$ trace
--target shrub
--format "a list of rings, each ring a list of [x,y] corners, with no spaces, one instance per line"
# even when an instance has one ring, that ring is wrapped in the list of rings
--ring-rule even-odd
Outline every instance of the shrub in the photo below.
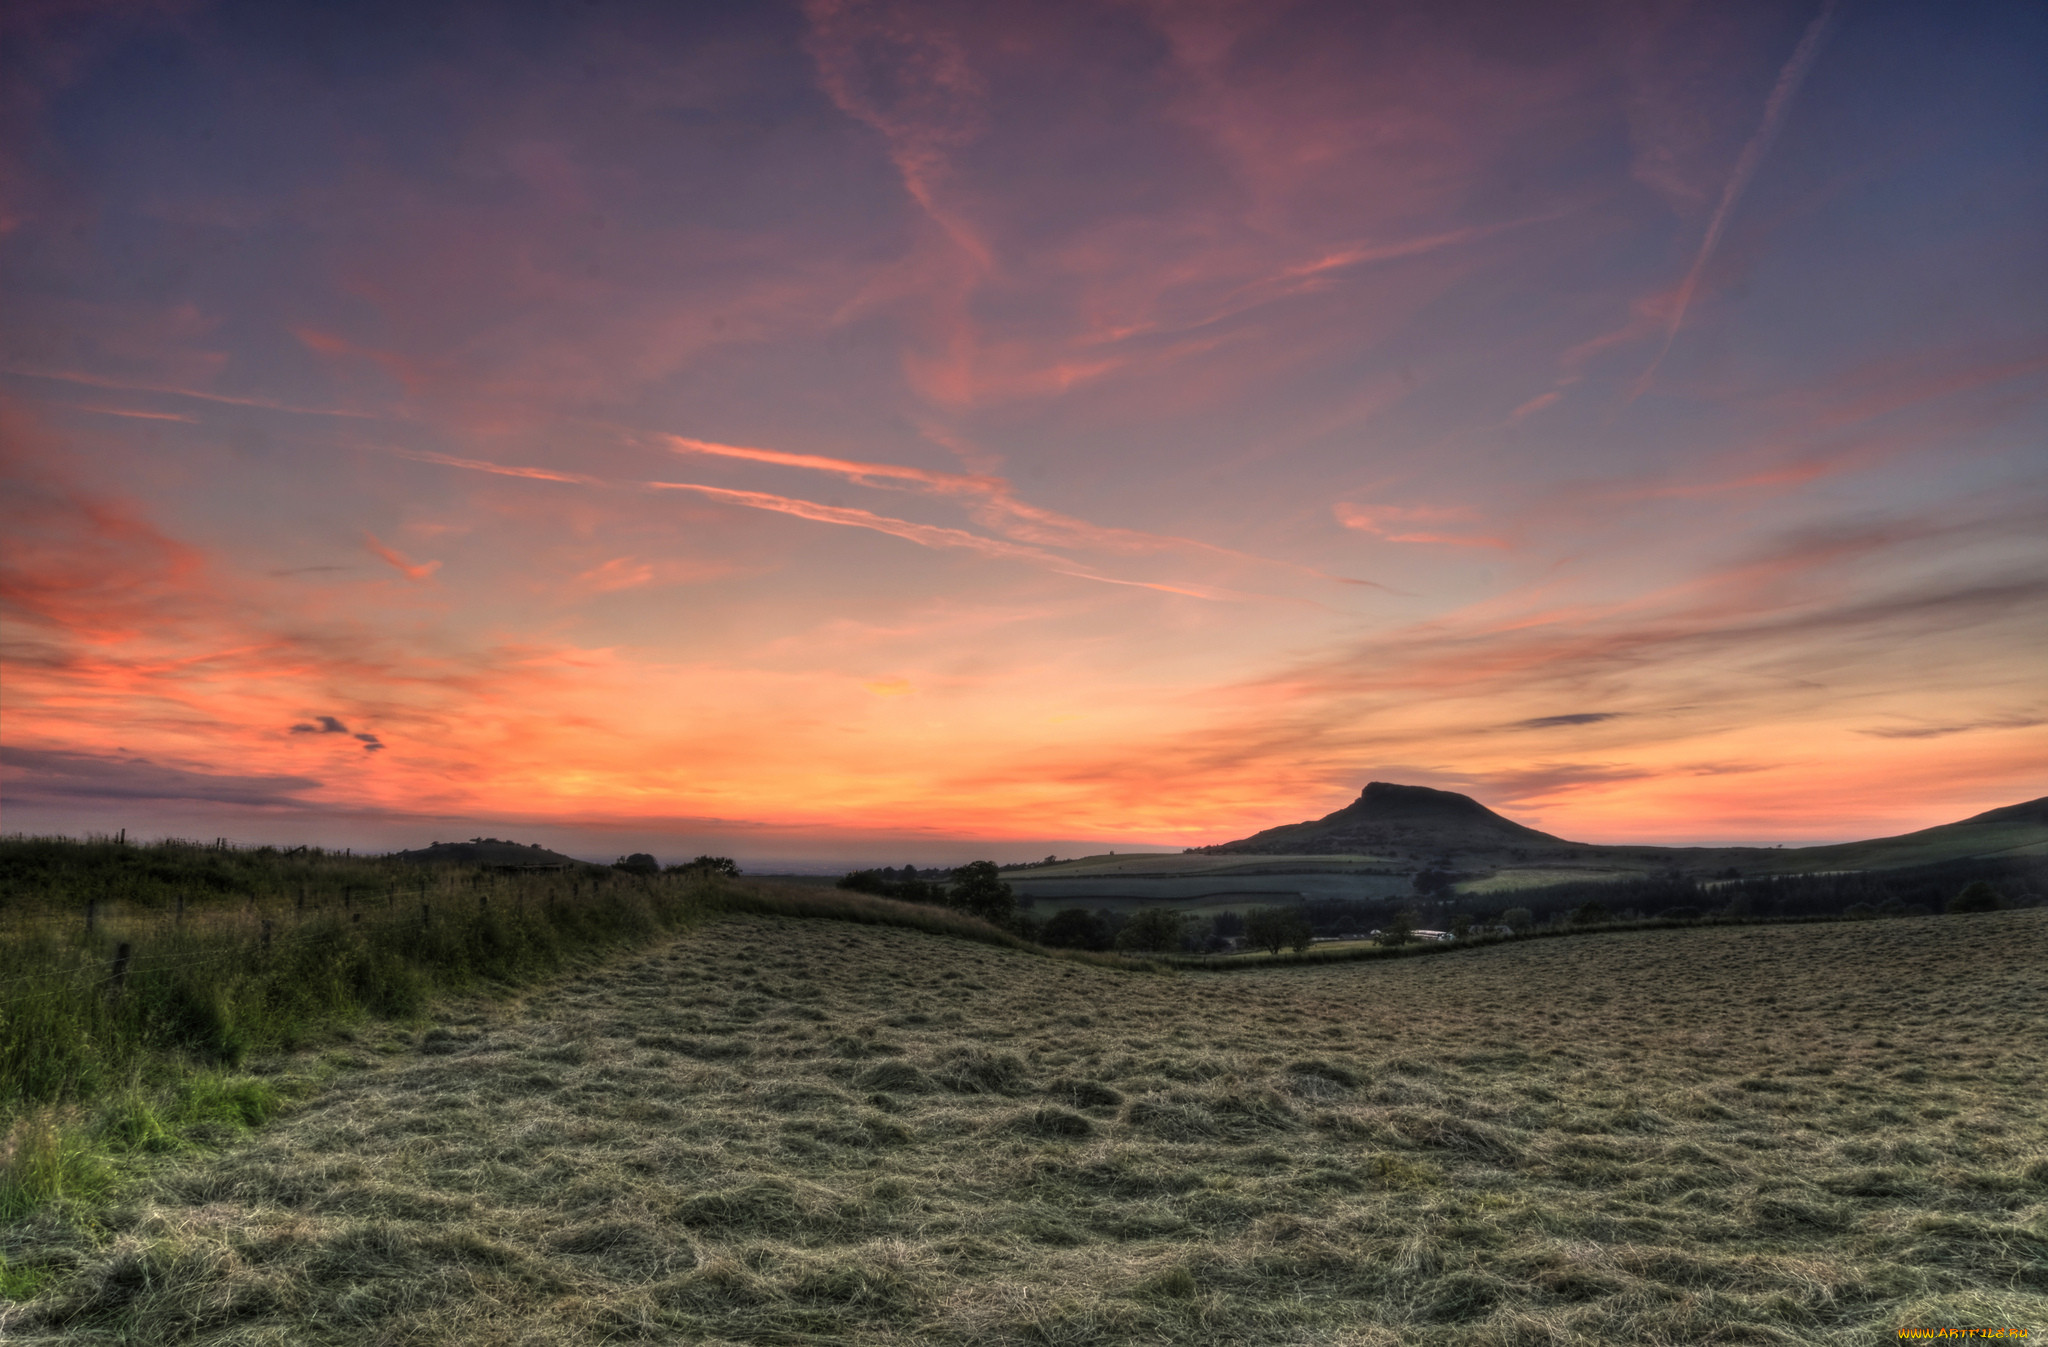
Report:
[[[1510,908],[1502,914],[1501,922],[1517,933],[1526,932],[1534,926],[1533,914],[1528,908]]]
[[[1674,921],[1697,921],[1702,919],[1703,913],[1696,907],[1682,906],[1663,910],[1658,915],[1660,919]]]
[[[1398,914],[1378,933],[1377,940],[1380,945],[1387,947],[1396,947],[1412,940],[1415,926],[1415,918],[1413,913],[1404,911]]]
[[[620,858],[613,863],[613,869],[640,875],[655,875],[661,872],[660,863],[649,853],[634,853]]]
[[[1998,891],[1986,881],[1976,880],[1966,885],[1947,905],[1947,912],[1959,914],[1998,911],[2003,905]]]
[[[1587,901],[1572,913],[1571,920],[1574,925],[1588,925],[1606,922],[1612,919],[1612,915],[1606,907],[1597,901]]]
[[[1098,951],[1108,949],[1111,937],[1105,925],[1098,917],[1081,908],[1067,908],[1056,913],[1046,921],[1040,933],[1040,942],[1050,947],[1092,950]]]
[[[1867,920],[1874,919],[1877,915],[1877,910],[1867,904],[1861,903],[1847,905],[1842,914],[1845,919],[1854,920]]]
[[[668,867],[667,872],[695,876],[713,876],[736,877],[741,873],[736,863],[731,858],[707,855],[700,855],[687,864]]]

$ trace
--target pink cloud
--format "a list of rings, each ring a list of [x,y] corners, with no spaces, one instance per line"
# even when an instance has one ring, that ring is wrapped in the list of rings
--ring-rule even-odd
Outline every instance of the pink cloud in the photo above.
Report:
[[[1474,513],[1466,507],[1363,505],[1338,501],[1332,507],[1335,517],[1347,528],[1370,534],[1388,541],[1502,549],[1508,546],[1505,540],[1491,536],[1409,530],[1406,526],[1471,519]]]
[[[364,533],[365,544],[370,552],[402,574],[410,581],[418,583],[432,576],[441,566],[440,560],[432,560],[421,563],[412,562],[377,539],[373,534]]]

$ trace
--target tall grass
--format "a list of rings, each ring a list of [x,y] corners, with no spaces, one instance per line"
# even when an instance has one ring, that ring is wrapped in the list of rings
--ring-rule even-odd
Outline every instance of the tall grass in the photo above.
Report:
[[[0,841],[0,1220],[57,1198],[96,1196],[108,1186],[103,1153],[163,1149],[194,1135],[260,1123],[278,1104],[276,1089],[232,1074],[253,1054],[294,1050],[365,1019],[402,1019],[421,1014],[438,995],[524,984],[611,949],[640,946],[709,912],[713,885],[699,878],[633,876],[595,866],[566,872],[499,874],[473,868],[427,868],[329,853],[219,850],[178,843],[136,848],[114,843],[12,838]]]
[[[386,861],[319,857],[317,865],[240,864],[225,892],[202,885],[220,873],[211,860],[143,849],[153,889],[113,901],[84,884],[52,882],[64,871],[46,862],[60,848],[40,841],[0,843],[0,872],[15,870],[20,852],[41,863],[48,886],[33,908],[17,884],[0,919],[0,1108],[91,1100],[123,1086],[154,1060],[176,1055],[205,1065],[236,1065],[253,1050],[294,1048],[327,1029],[363,1016],[400,1017],[418,1013],[435,993],[518,983],[553,972],[580,952],[638,944],[706,911],[704,885],[680,878],[631,876],[594,867],[579,873],[495,875],[473,869],[399,870]],[[89,879],[114,868],[87,853],[71,873]],[[196,881],[183,893],[165,880],[181,863]]]

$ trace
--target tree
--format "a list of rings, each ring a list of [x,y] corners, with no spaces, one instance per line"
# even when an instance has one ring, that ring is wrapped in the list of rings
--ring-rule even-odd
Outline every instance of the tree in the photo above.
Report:
[[[700,855],[689,863],[669,867],[668,872],[703,877],[714,876],[735,877],[740,874],[739,866],[730,858],[705,855]]]
[[[1451,887],[1454,877],[1451,873],[1431,867],[1421,870],[1413,877],[1412,884],[1417,893],[1433,897],[1438,896]]]
[[[1571,921],[1577,925],[1588,925],[1606,922],[1611,919],[1611,914],[1605,906],[1597,901],[1587,901],[1572,913]]]
[[[1978,880],[1968,884],[1953,898],[1947,904],[1947,912],[1956,914],[1989,912],[1999,910],[2002,905],[2000,895],[1988,881]]]
[[[871,869],[851,872],[841,877],[836,883],[837,888],[880,896],[891,896],[895,888],[877,871]]]
[[[612,868],[629,873],[644,875],[660,874],[661,868],[655,857],[646,853],[634,853],[615,860]]]
[[[1455,939],[1462,940],[1469,935],[1474,921],[1469,914],[1459,913],[1454,916],[1451,925],[1451,934]]]
[[[1154,907],[1141,909],[1129,918],[1115,937],[1116,948],[1129,951],[1152,952],[1177,949],[1181,939],[1183,920],[1182,915],[1167,909]]]
[[[1415,915],[1410,912],[1404,911],[1397,914],[1379,934],[1377,938],[1380,945],[1387,947],[1399,946],[1413,939]]]
[[[1313,938],[1313,929],[1299,908],[1268,907],[1254,910],[1243,918],[1244,938],[1254,946],[1266,948],[1272,955],[1277,955],[1283,947],[1306,948]]]
[[[1010,886],[1001,877],[997,866],[993,861],[981,860],[956,868],[953,884],[946,897],[947,905],[1001,926],[1009,921],[1015,909],[1015,899]]]
[[[1056,913],[1047,920],[1040,933],[1040,942],[1050,947],[1095,950],[1106,950],[1110,943],[1109,931],[1100,918],[1081,908],[1067,908]]]
[[[1506,910],[1501,917],[1502,923],[1518,934],[1531,930],[1534,924],[1534,918],[1530,909],[1518,907]]]

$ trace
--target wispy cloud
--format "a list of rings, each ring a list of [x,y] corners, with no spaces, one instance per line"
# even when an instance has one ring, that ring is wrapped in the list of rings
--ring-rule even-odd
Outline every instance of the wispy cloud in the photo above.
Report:
[[[196,423],[195,418],[185,414],[69,403],[53,404],[70,409],[131,419],[165,421],[189,424]]]
[[[1253,596],[1213,587],[1147,581],[1109,576],[1078,567],[1072,560],[1044,549],[986,537],[943,526],[916,523],[855,508],[832,505],[768,493],[716,487],[705,484],[657,481],[645,483],[650,489],[686,491],[748,508],[785,514],[817,522],[884,533],[929,548],[965,550],[992,558],[1024,562],[1093,582],[1136,587],[1213,601],[1240,601]]]
[[[1471,519],[1474,513],[1466,507],[1402,506],[1337,502],[1331,507],[1335,516],[1344,527],[1395,542],[1504,549],[1510,544],[1500,537],[1420,529],[1412,527]]]
[[[415,563],[377,539],[373,534],[365,533],[364,538],[366,546],[371,553],[402,574],[409,581],[419,583],[431,577],[441,566],[439,559]]]
[[[1882,739],[1928,739],[1987,730],[2008,730],[2032,728],[2048,724],[2048,719],[2032,716],[2010,716],[1947,724],[1868,728],[1857,730],[1859,734]]]
[[[194,388],[138,382],[81,371],[40,370],[9,367],[0,369],[0,373],[19,377],[64,382],[116,391],[152,393],[200,401],[301,415],[373,420],[387,419],[378,414],[342,408],[304,406],[270,399],[226,394]],[[148,416],[145,412],[116,412],[117,415]],[[111,410],[100,408],[91,408],[87,410]]]
[[[607,485],[602,479],[588,475],[529,466],[506,465],[477,459],[457,457],[433,452],[390,447],[387,452],[415,461],[510,477],[577,485],[594,486]]]
[[[1569,727],[1601,723],[1619,718],[1626,713],[1612,712],[1592,712],[1588,713],[1571,713],[1543,716],[1523,720],[1515,723],[1514,728],[1534,730]]]
[[[941,496],[965,498],[974,521],[1024,543],[1127,554],[1191,551],[1242,562],[1288,569],[1343,583],[1372,584],[1194,539],[1097,524],[1029,504],[1017,497],[1009,480],[990,474],[956,474],[908,466],[713,442],[663,433],[657,440],[673,451],[830,473],[864,485],[921,491]]]
[[[1722,238],[1734,210],[1774,140],[1795,95],[1814,60],[1841,0],[1823,0],[1821,9],[1809,23],[1793,53],[1784,64],[1765,103],[1760,125],[1742,150],[1720,196],[1692,264],[1670,303],[1663,340],[1658,352],[1636,382],[1630,394],[1631,402],[1646,391],[1681,329],[1705,271]]]
[[[320,779],[291,774],[227,773],[157,761],[138,755],[0,746],[0,766],[6,767],[8,797],[17,807],[48,801],[171,801],[233,805],[302,812],[312,803],[306,796],[322,786]]]

